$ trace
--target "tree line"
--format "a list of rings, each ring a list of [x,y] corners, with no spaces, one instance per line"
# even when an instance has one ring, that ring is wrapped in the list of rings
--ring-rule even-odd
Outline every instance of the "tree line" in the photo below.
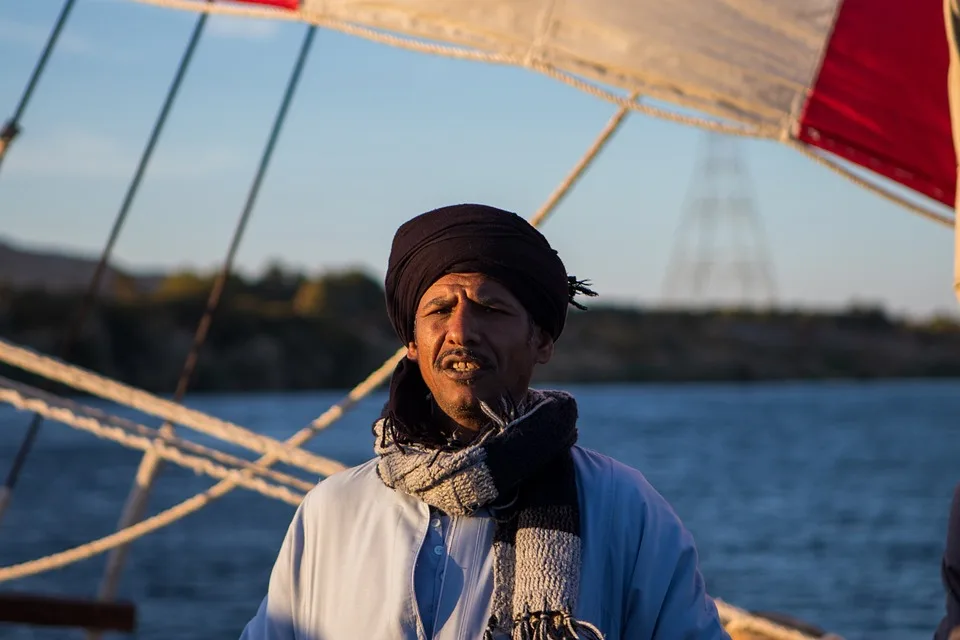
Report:
[[[892,319],[880,309],[856,308],[830,313],[781,310],[720,309],[704,311],[672,311],[594,304],[588,312],[572,311],[552,362],[539,371],[538,382],[561,383],[919,377],[960,377],[960,324],[946,317],[918,323]],[[190,384],[191,391],[219,392],[348,388],[360,381],[400,347],[387,318],[381,282],[360,270],[334,271],[311,276],[273,264],[257,277],[230,275]],[[174,390],[216,274],[181,271],[145,282],[127,276],[115,279],[110,291],[104,291],[65,358],[72,363],[159,394]],[[15,289],[0,283],[0,336],[51,355],[59,354],[63,339],[81,304],[82,293]],[[4,365],[0,374],[32,383],[39,381]]]

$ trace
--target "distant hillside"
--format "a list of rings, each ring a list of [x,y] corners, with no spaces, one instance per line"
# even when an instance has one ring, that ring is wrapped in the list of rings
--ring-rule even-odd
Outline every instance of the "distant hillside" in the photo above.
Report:
[[[0,237],[0,285],[17,290],[35,290],[53,293],[72,293],[85,291],[92,278],[98,261],[98,257],[67,253],[59,250],[39,250],[16,245]],[[123,288],[132,287],[137,293],[150,293],[162,279],[163,276],[132,274],[109,266],[103,277],[100,294],[110,298]]]
[[[946,319],[910,324],[887,317],[882,311],[853,309],[838,313],[720,311],[676,312],[596,306],[585,312],[573,311],[552,361],[538,372],[537,383],[690,381],[937,377],[960,377],[960,323]],[[362,273],[347,272],[311,277],[270,277],[254,281],[232,278],[211,327],[190,390],[195,391],[293,390],[349,387],[359,382],[400,346],[387,319],[380,282]],[[174,388],[204,307],[211,276],[179,274],[168,277],[153,295],[104,298],[89,318],[67,360],[153,392],[168,393]],[[49,353],[54,353],[78,307],[80,295],[0,290],[0,337]],[[31,381],[29,375],[0,365],[0,375]]]
[[[589,312],[572,312],[552,362],[538,371],[537,381],[568,382],[825,379],[835,378],[960,377],[960,322],[947,318],[910,322],[889,317],[881,310],[856,308],[834,312],[715,310],[695,312],[612,307],[593,303]],[[399,347],[386,315],[381,281],[358,270],[308,275],[274,265],[255,278],[232,275],[201,354],[191,389],[197,391],[285,390],[353,386]],[[107,275],[103,295],[66,358],[73,363],[149,390],[166,394],[174,388],[213,282],[213,273],[174,272],[160,276],[142,276],[111,268]],[[0,337],[49,353],[59,353],[58,345],[74,317],[97,261],[91,257],[22,250],[2,242],[0,246]],[[30,376],[0,365],[0,375],[30,380]]]

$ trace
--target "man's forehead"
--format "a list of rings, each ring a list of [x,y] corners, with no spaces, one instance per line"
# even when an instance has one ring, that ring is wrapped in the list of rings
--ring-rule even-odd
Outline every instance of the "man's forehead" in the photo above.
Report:
[[[503,298],[511,301],[516,300],[508,288],[498,281],[482,273],[450,273],[444,275],[432,284],[424,293],[420,301],[421,305],[438,297],[456,295],[461,289],[478,296],[490,298]]]

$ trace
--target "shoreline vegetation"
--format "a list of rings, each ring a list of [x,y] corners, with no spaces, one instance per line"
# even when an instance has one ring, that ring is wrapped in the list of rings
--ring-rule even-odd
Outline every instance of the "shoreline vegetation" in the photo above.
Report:
[[[534,383],[610,383],[922,378],[960,378],[960,321],[948,318],[909,321],[891,318],[881,309],[855,307],[835,312],[729,309],[693,311],[622,307],[594,303],[586,313],[572,309],[552,362],[540,369]],[[274,265],[257,278],[230,277],[189,387],[192,392],[286,391],[351,388],[400,347],[387,320],[381,282],[360,271],[341,271],[310,277]],[[67,358],[69,362],[155,393],[172,393],[205,305],[214,275],[185,272],[138,277],[111,270],[96,304]],[[56,287],[0,276],[0,337],[54,356],[84,297],[79,272],[75,284]],[[37,386],[39,379],[1,364],[0,375]]]

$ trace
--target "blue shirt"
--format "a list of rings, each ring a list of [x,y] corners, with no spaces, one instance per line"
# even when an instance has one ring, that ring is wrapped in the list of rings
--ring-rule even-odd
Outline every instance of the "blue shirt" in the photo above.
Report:
[[[432,637],[438,609],[442,608],[438,597],[444,593],[442,586],[447,568],[448,556],[445,541],[450,525],[450,517],[431,506],[428,531],[415,566],[414,581],[414,589],[418,611],[428,637]]]
[[[435,507],[430,507],[430,515],[429,526],[414,568],[414,595],[418,611],[427,637],[431,639],[438,629],[451,615],[458,603],[461,588],[448,588],[455,585],[445,584],[449,573],[451,581],[462,580],[462,572],[450,572],[452,562],[456,570],[456,563],[449,557],[447,540],[451,529],[451,518]],[[478,517],[489,514],[485,508],[477,512]]]

